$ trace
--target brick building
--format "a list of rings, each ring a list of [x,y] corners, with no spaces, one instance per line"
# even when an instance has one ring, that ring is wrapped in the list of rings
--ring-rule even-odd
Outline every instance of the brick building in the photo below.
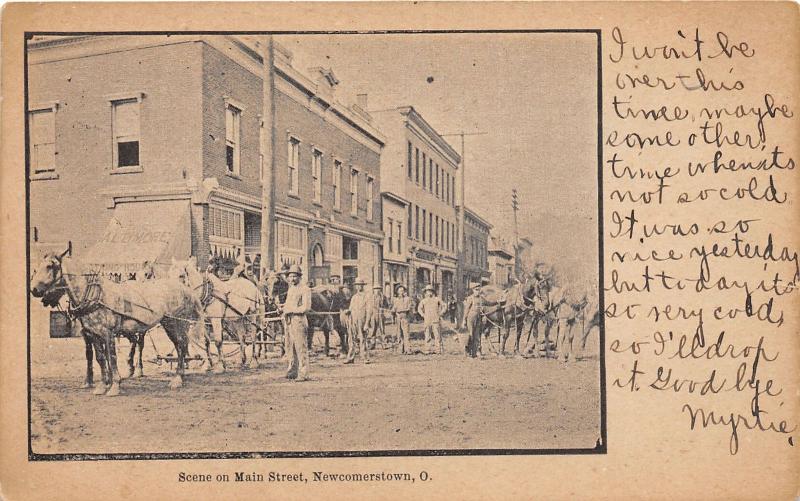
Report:
[[[480,283],[489,279],[490,275],[488,260],[488,247],[489,235],[492,225],[472,210],[467,207],[465,211],[465,226],[464,234],[465,238],[464,261],[462,264],[462,277],[464,290],[468,290],[470,282],[476,282]]]
[[[202,264],[211,255],[235,256],[243,253],[258,263],[260,252],[262,162],[259,141],[262,107],[262,64],[254,38],[229,36],[84,36],[36,38],[28,42],[31,218],[32,235],[37,242],[73,242],[76,256],[90,262],[102,263],[123,278],[133,278],[144,260],[156,262],[157,272],[169,264],[169,258],[195,255]],[[276,44],[274,151],[275,187],[275,267],[297,262],[315,282],[338,276],[351,281],[356,275],[379,281],[382,235],[380,157],[385,140],[363,108],[341,105],[336,98],[338,79],[330,69],[314,68],[302,73],[292,66],[292,54]]]
[[[460,156],[411,105],[379,111],[371,111],[376,123],[387,136],[386,146],[381,156],[381,181],[383,191],[407,201],[404,227],[408,244],[401,259],[405,258],[408,264],[409,291],[413,295],[421,294],[425,285],[433,285],[439,294],[446,297],[453,293],[456,284],[457,252],[456,182]],[[399,271],[403,263],[395,263]]]

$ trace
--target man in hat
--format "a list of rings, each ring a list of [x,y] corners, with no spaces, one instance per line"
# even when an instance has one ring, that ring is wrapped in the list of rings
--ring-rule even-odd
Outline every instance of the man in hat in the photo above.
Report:
[[[365,364],[370,363],[369,356],[369,347],[366,339],[366,335],[368,324],[368,316],[370,307],[370,298],[364,290],[366,283],[363,279],[357,278],[354,283],[355,292],[350,300],[350,305],[348,311],[351,337],[349,345],[348,355],[345,364],[353,364],[355,356],[356,344],[360,344],[361,353]]]
[[[466,356],[474,358],[480,355],[482,350],[481,344],[482,322],[481,309],[482,311],[481,283],[474,282],[469,285],[473,293],[464,300],[464,315],[467,331],[467,342],[465,348]]]
[[[289,287],[283,309],[284,318],[287,329],[286,335],[288,339],[288,351],[289,365],[286,378],[301,381],[308,381],[309,361],[306,340],[306,334],[308,327],[307,313],[311,308],[311,290],[301,282],[302,272],[299,266],[295,264],[290,267],[287,273]]]
[[[372,294],[370,300],[369,322],[370,326],[370,336],[373,349],[379,339],[384,347],[386,343],[385,325],[382,311],[385,305],[385,299],[383,295],[381,284],[375,284],[372,288]]]
[[[409,318],[412,310],[412,299],[408,296],[406,287],[402,285],[398,285],[397,290],[397,295],[393,301],[392,310],[396,316],[399,330],[398,334],[398,338],[401,354],[411,354],[410,343]]]
[[[440,354],[444,354],[443,343],[440,328],[441,318],[447,307],[435,293],[433,285],[427,285],[424,290],[425,298],[418,304],[418,312],[422,317],[424,322],[425,336],[426,342],[429,346],[432,339],[435,346],[435,353]]]

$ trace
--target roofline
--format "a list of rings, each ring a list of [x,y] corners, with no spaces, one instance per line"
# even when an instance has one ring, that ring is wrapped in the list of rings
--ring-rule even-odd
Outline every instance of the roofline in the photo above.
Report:
[[[382,194],[381,195],[391,198],[403,204],[404,205],[409,205],[410,202],[406,199],[402,197],[401,196],[389,191],[384,191],[380,193]]]
[[[382,148],[386,145],[386,138],[379,129],[333,98],[327,99],[318,92],[317,85],[307,76],[289,64],[275,57],[275,73],[298,90],[322,104],[334,115],[367,139]],[[263,60],[259,52],[244,40],[234,35],[209,35],[199,34],[167,36],[154,34],[150,37],[146,36],[138,37],[139,42],[125,48],[131,49],[191,42],[200,42],[216,48],[211,42],[214,38],[228,41],[240,50],[242,54],[248,58],[259,67],[263,67]],[[100,40],[108,41],[127,35],[121,34],[111,35],[67,35],[39,41],[32,39],[27,41],[27,50],[45,50],[59,46],[76,45],[86,42]],[[82,57],[97,54],[103,54],[115,51],[103,49],[86,54],[74,55],[67,58]],[[276,51],[291,55],[290,51],[276,42]],[[236,61],[226,50],[218,50],[223,56]],[[162,41],[155,41],[155,37],[162,37]],[[250,69],[259,76],[260,72]]]
[[[424,118],[411,104],[397,107],[378,110],[369,110],[369,113],[375,113],[396,112],[402,115],[419,127],[453,160],[457,168],[461,163],[461,156]]]
[[[493,227],[494,226],[485,219],[479,215],[473,210],[468,207],[465,207],[465,215],[468,214],[476,219],[483,224],[488,227],[490,231]]]

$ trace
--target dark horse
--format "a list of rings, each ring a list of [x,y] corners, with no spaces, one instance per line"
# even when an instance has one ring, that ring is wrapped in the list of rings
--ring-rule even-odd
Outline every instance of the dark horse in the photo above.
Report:
[[[330,332],[335,331],[339,335],[340,343],[340,353],[346,353],[348,349],[347,323],[343,318],[343,312],[349,308],[351,294],[346,287],[330,284],[311,287],[312,297],[312,312],[308,316],[309,328],[307,333],[308,341],[308,347],[312,348],[313,334],[317,328],[323,332],[325,339],[324,351],[327,357],[329,353],[330,341]],[[289,285],[282,276],[276,273],[270,273],[264,283],[267,311],[273,307],[278,308],[284,304]]]
[[[72,259],[66,257],[66,251],[60,254],[46,253],[31,279],[31,292],[34,297],[46,299],[50,304],[57,303],[61,296],[67,293],[73,316],[80,319],[84,335],[91,338],[101,369],[104,385],[95,389],[95,395],[119,396],[121,378],[117,367],[116,334],[130,336],[143,334],[158,324],[162,326],[173,343],[179,358],[176,374],[169,386],[173,388],[181,387],[188,347],[188,331],[194,328],[205,328],[202,306],[193,296],[191,290],[174,280],[152,280],[139,283],[116,284],[93,273],[74,273]]]
[[[491,285],[482,287],[480,292],[482,299],[481,315],[484,321],[483,328],[497,327],[503,332],[499,355],[504,355],[507,341],[513,326],[516,335],[513,354],[520,355],[519,345],[525,319],[528,315],[534,289],[526,284],[515,284],[505,290]]]

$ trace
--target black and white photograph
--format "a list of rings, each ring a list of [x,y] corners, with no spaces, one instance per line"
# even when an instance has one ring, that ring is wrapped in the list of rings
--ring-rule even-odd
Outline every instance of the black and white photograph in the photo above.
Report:
[[[588,30],[549,31],[196,33],[28,33],[25,52],[28,341],[29,459],[154,458],[526,454],[606,453],[602,283],[599,31]]]

